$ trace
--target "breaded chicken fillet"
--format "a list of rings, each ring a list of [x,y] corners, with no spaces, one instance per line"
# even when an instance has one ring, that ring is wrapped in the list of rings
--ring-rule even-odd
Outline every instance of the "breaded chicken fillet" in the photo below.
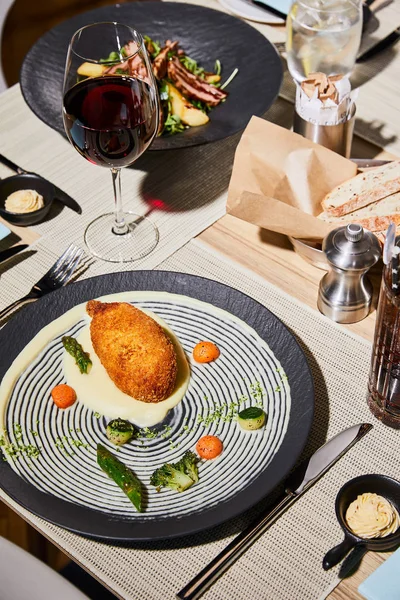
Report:
[[[177,359],[175,349],[171,341],[157,322],[140,310],[127,303],[120,302],[106,303],[93,300],[87,303],[87,312],[92,318],[90,329],[92,343],[96,353],[111,379],[120,390],[138,400],[145,402],[157,403],[167,398],[173,391],[175,384],[177,372]]]

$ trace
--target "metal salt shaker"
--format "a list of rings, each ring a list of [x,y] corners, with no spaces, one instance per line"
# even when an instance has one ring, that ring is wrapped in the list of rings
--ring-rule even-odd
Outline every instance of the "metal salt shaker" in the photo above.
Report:
[[[373,293],[372,285],[366,275],[367,271],[378,261],[381,255],[381,248],[377,238],[370,232],[363,229],[361,225],[355,224],[350,224],[332,230],[324,239],[322,248],[326,255],[330,268],[320,282],[317,305],[320,311],[334,321],[341,323],[353,323],[364,319],[369,313]]]

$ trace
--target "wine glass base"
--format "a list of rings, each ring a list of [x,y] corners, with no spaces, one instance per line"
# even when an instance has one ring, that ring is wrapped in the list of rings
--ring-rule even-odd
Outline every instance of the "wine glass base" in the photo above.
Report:
[[[117,263],[124,263],[133,262],[146,256],[152,252],[157,245],[159,240],[159,233],[157,228],[148,218],[129,212],[124,212],[123,216],[127,225],[127,233],[119,234],[114,233],[115,217],[114,213],[108,213],[97,218],[88,225],[84,234],[84,240],[90,253],[95,257],[108,262]]]

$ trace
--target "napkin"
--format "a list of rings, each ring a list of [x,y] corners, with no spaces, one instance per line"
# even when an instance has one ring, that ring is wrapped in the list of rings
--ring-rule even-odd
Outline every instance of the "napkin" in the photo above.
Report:
[[[355,110],[354,101],[357,94],[357,90],[351,92],[351,87],[349,79],[341,75],[328,76],[323,73],[312,73],[301,84],[297,84],[296,99],[295,105],[297,113],[305,120],[314,124],[327,125],[335,125],[346,121],[351,118]]]
[[[11,232],[9,228],[4,225],[5,224],[0,223],[0,240],[1,240],[8,236]]]
[[[274,9],[279,12],[284,14],[288,14],[293,0],[257,0],[259,1],[263,4],[265,4],[266,8],[270,8]]]
[[[400,596],[400,548],[381,565],[364,581],[359,585],[358,590],[360,594],[368,600],[399,600]]]
[[[321,202],[325,195],[342,182],[356,175],[357,167],[354,163],[331,151],[284,128],[257,117],[252,117],[243,134],[236,150],[232,174],[229,186],[227,208],[228,213],[266,229],[298,238],[312,240],[321,239],[335,226],[315,218],[322,211]]]

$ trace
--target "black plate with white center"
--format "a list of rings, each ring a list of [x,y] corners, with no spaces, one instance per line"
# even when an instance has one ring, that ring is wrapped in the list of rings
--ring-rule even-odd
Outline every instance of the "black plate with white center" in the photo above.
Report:
[[[210,112],[210,122],[203,126],[189,128],[177,135],[157,137],[150,148],[154,150],[163,150],[194,146],[226,138],[245,128],[252,115],[262,116],[277,98],[282,79],[282,68],[279,56],[271,43],[253,27],[234,17],[219,11],[194,5],[170,2],[135,2],[99,8],[72,18],[60,24],[42,36],[29,51],[24,61],[20,76],[21,89],[27,104],[40,119],[54,129],[65,135],[62,117],[62,91],[65,63],[68,46],[73,33],[82,26],[101,21],[117,21],[131,26],[141,33],[162,42],[168,39],[179,40],[181,47],[206,70],[213,71],[216,59],[222,63],[222,80],[226,81],[236,67],[240,70],[227,89],[229,93],[228,99]]]
[[[128,291],[132,293],[143,291],[131,302],[162,317],[175,332],[188,356],[197,341],[211,338],[221,349],[220,359],[208,365],[198,365],[192,362],[189,388],[183,400],[156,430],[168,434],[136,440],[122,447],[117,456],[136,472],[146,489],[146,511],[139,515],[118,487],[97,467],[95,450],[98,441],[116,451],[107,441],[105,434],[107,417],[100,417],[80,402],[65,411],[58,410],[50,400],[51,387],[64,381],[61,342],[57,337],[47,344],[42,352],[20,375],[6,409],[6,422],[11,440],[18,441],[14,434],[15,423],[21,428],[25,444],[37,445],[42,449],[38,458],[19,457],[12,464],[0,461],[0,485],[5,492],[30,511],[51,522],[84,535],[117,540],[147,540],[181,536],[212,527],[237,515],[259,501],[271,492],[292,467],[304,447],[312,422],[314,400],[312,378],[304,354],[293,336],[275,316],[251,298],[227,286],[202,278],[178,273],[142,271],[101,276],[71,285],[53,293],[26,308],[0,331],[1,354],[0,375],[2,379],[12,362],[41,329],[73,307],[96,297]],[[158,493],[149,484],[151,472],[166,461],[175,462],[204,434],[217,434],[224,443],[224,451],[217,460],[200,463],[200,481],[181,494],[167,489]],[[243,432],[234,419],[209,419],[215,412],[224,415],[239,402],[242,408],[261,402],[268,415],[266,428],[255,432]],[[79,319],[68,331],[73,334],[82,326]],[[70,438],[80,441],[78,445],[69,442]]]

